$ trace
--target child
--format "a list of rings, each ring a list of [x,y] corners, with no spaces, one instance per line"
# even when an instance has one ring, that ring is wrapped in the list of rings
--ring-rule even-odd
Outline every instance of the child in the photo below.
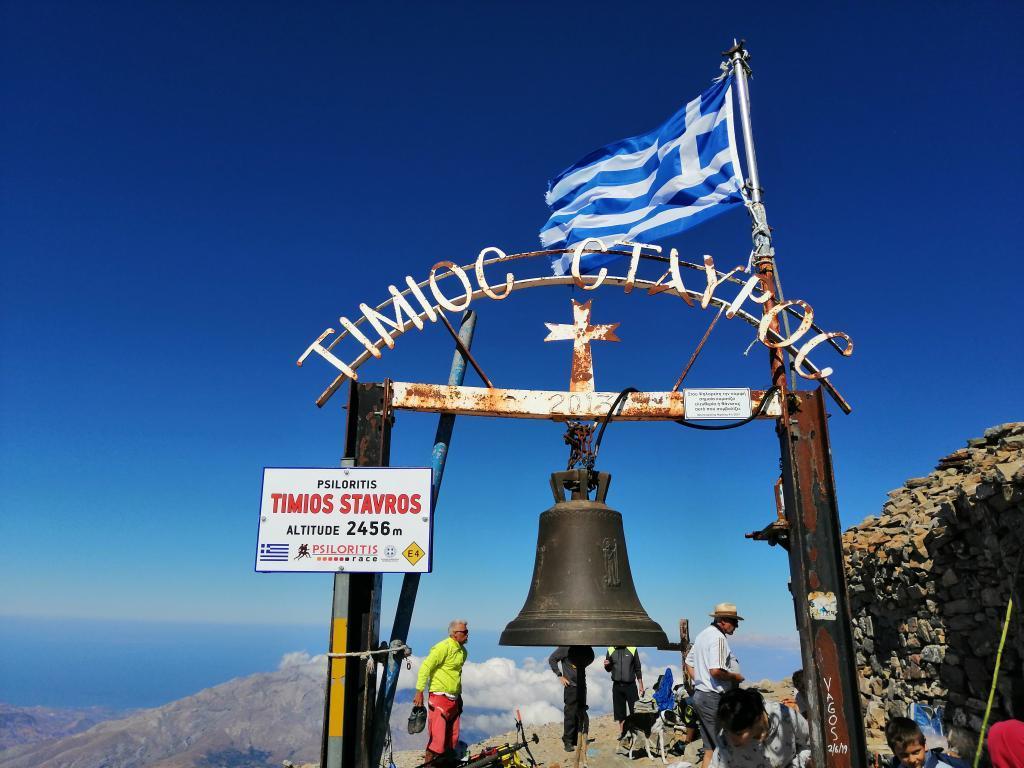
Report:
[[[911,719],[904,717],[894,717],[887,724],[885,730],[886,741],[894,755],[890,768],[944,768],[949,765],[955,768],[969,768],[969,764],[963,760],[941,752],[941,750],[927,750],[925,746],[925,738],[919,726]]]

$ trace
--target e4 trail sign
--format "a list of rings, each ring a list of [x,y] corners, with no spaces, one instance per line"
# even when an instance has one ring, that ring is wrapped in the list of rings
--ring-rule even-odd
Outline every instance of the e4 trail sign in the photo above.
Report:
[[[296,468],[264,468],[255,571],[262,572],[429,572],[431,568],[431,469],[425,468],[378,467],[353,467],[338,469]]]

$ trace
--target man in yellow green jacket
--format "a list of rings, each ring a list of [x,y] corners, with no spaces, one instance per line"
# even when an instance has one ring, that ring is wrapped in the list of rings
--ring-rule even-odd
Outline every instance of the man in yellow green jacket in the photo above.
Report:
[[[465,647],[469,632],[467,622],[461,618],[449,622],[449,636],[432,647],[419,669],[413,705],[419,707],[424,706],[424,690],[429,689],[427,725],[428,741],[425,753],[424,763],[430,763],[435,757],[455,748],[459,734],[459,720],[462,710],[462,693],[461,672],[468,655]]]

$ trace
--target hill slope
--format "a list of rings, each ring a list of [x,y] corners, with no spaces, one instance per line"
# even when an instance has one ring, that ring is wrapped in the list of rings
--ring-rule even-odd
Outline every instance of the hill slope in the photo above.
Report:
[[[139,711],[126,718],[103,722],[77,734],[19,746],[0,751],[0,768],[214,768],[279,768],[284,759],[298,764],[319,762],[326,669],[323,657],[311,661],[301,653],[294,663],[287,663],[278,671],[238,678],[158,708]],[[412,690],[399,690],[392,714],[394,750],[420,749],[425,736],[407,734],[405,726],[411,706]],[[485,738],[490,732],[467,720],[463,731],[468,741]],[[474,706],[475,716],[498,715],[500,711]]]
[[[144,710],[124,719],[100,723],[88,730],[62,739],[17,747],[0,752],[0,768],[195,768],[212,765],[237,768],[279,767],[285,758],[297,763],[318,761],[323,707],[324,666],[318,664],[302,664],[230,681],[158,708]]]
[[[115,710],[103,707],[71,708],[55,708],[38,706],[22,707],[0,703],[0,750],[20,745],[25,745],[60,738],[83,731],[101,722],[126,716],[127,712],[123,710]]]

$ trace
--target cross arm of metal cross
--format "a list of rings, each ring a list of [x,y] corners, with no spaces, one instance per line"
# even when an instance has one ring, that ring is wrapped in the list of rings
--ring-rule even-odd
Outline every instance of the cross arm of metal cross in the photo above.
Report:
[[[603,419],[612,407],[620,393],[614,392],[573,392],[488,388],[418,383],[392,382],[392,408],[398,410],[519,418],[586,421]],[[685,392],[630,392],[615,410],[615,421],[642,421],[677,420],[685,418]],[[760,406],[766,395],[766,390],[750,390],[751,413],[758,413],[757,418],[773,419],[781,415],[781,405],[777,395],[771,396],[762,412]]]

